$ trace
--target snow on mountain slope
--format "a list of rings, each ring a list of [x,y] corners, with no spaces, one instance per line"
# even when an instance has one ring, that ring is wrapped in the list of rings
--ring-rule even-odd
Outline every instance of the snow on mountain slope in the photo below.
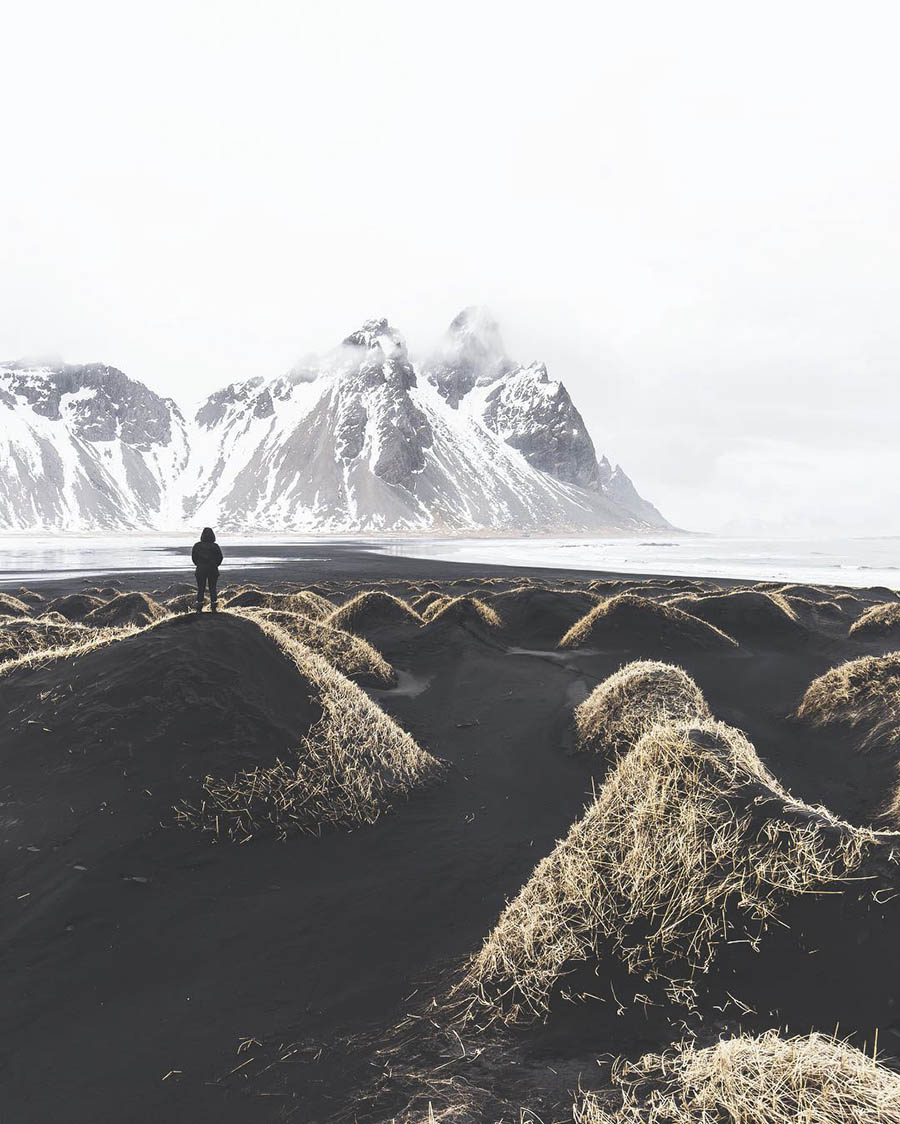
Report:
[[[0,365],[0,528],[78,530],[165,526],[181,514],[170,510],[171,482],[182,472],[187,460],[187,426],[174,401],[163,399],[114,368],[98,364],[82,365],[11,363]]]
[[[178,408],[112,368],[8,365],[0,369],[0,527],[70,529],[137,527],[175,528],[187,521],[246,531],[347,532],[501,530],[568,531],[643,530],[668,524],[638,493],[622,471],[597,458],[583,422],[562,384],[550,380],[543,365],[519,366],[505,354],[497,325],[484,310],[467,309],[455,319],[441,347],[416,369],[401,335],[384,320],[370,320],[325,356],[306,360],[286,375],[267,381],[257,377],[216,391],[186,422]]]

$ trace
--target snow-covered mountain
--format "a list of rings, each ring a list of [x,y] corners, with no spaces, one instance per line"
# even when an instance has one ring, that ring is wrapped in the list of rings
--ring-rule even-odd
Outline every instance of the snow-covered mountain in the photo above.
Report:
[[[309,532],[519,530],[548,532],[634,530],[668,526],[656,509],[640,497],[623,471],[596,457],[593,443],[563,384],[551,380],[543,364],[519,365],[506,355],[496,322],[482,309],[467,309],[454,320],[439,348],[414,364],[401,335],[384,320],[369,321],[332,351],[268,382],[259,377],[216,391],[187,420],[177,406],[111,367],[17,363],[0,366],[0,526],[13,529],[177,528],[187,521],[229,529]]]

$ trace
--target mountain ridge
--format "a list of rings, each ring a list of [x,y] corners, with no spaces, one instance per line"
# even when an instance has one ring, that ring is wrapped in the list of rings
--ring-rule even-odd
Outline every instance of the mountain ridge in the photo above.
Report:
[[[518,364],[506,354],[498,326],[486,309],[468,308],[455,317],[442,341],[418,361],[411,360],[402,334],[385,319],[368,320],[329,352],[302,360],[285,375],[234,382],[208,395],[190,417],[175,403],[107,364],[0,363],[0,455],[6,467],[0,479],[0,527],[10,530],[162,529],[202,521],[233,531],[370,532],[407,531],[639,531],[670,526],[657,510],[640,496],[622,469],[597,456],[590,436],[563,383],[551,379],[543,363]]]

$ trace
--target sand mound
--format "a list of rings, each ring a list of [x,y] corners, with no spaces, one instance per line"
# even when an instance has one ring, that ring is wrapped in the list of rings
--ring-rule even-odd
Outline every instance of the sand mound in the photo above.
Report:
[[[47,605],[46,611],[58,612],[68,620],[73,621],[82,620],[88,613],[105,603],[100,597],[78,593],[57,597]]]
[[[900,603],[894,602],[888,602],[875,605],[866,610],[850,627],[849,633],[859,639],[877,639],[892,640],[900,637]]]
[[[900,745],[900,652],[882,656],[869,656],[846,662],[828,671],[810,684],[797,711],[797,717],[817,727],[830,726],[844,726],[859,735],[858,748],[863,750]]]
[[[667,722],[704,720],[710,717],[708,706],[700,689],[691,677],[679,667],[659,662],[636,661],[626,665],[595,688],[588,698],[574,710],[577,743],[581,749],[608,756],[621,754],[629,749],[654,725]]]
[[[295,640],[305,645],[324,658],[340,672],[361,685],[376,688],[387,688],[396,685],[396,673],[377,651],[363,639],[300,614],[266,609],[250,609],[239,611],[253,619],[263,619],[283,629]]]
[[[812,601],[828,601],[833,599],[835,591],[815,585],[793,583],[780,585],[772,583],[757,583],[753,588],[757,590],[784,597],[800,596]]]
[[[42,603],[46,600],[42,594],[27,587],[21,586],[14,591],[14,596],[28,604],[34,606]]]
[[[577,623],[562,637],[559,647],[574,648],[592,645],[618,647],[648,655],[677,650],[727,651],[736,649],[737,645],[733,639],[712,625],[679,609],[628,593],[617,595],[600,603]]]
[[[548,643],[555,646],[562,636],[597,605],[597,596],[581,590],[567,590],[529,586],[520,586],[494,595],[491,602],[502,618],[505,630],[523,643]]]
[[[753,1124],[900,1124],[900,1075],[847,1043],[818,1033],[786,1039],[773,1030],[759,1036],[740,1035],[701,1049],[686,1043],[663,1055],[645,1055],[635,1065],[619,1060],[613,1069],[613,1079],[622,1089],[623,1105],[615,1111],[605,1110],[598,1095],[580,1094],[572,1112],[575,1124]]]
[[[367,638],[385,630],[397,630],[403,633],[416,632],[423,622],[423,618],[403,600],[380,590],[371,590],[360,593],[330,614],[326,619],[326,624]]]
[[[204,798],[199,805],[181,804],[177,810],[181,822],[243,843],[261,832],[274,832],[282,837],[295,830],[318,834],[325,826],[354,826],[375,821],[398,798],[440,774],[442,766],[390,718],[364,692],[315,653],[291,638],[287,632],[264,618],[253,621],[226,614],[226,628],[234,621],[258,628],[271,649],[292,666],[296,695],[299,687],[320,715],[273,764],[252,766],[229,777],[207,775],[203,783]]]
[[[161,595],[168,600],[184,595],[192,593],[196,593],[196,584],[189,582],[174,582],[165,587]]]
[[[469,968],[463,987],[471,999],[470,1016],[518,1021],[544,1016],[564,977],[581,964],[596,969],[591,992],[603,987],[602,977],[626,969],[630,987],[648,993],[662,983],[665,997],[672,1004],[693,1004],[698,977],[709,970],[721,945],[731,941],[754,941],[785,900],[850,879],[879,843],[874,832],[846,824],[826,811],[793,800],[764,767],[751,744],[736,730],[715,722],[655,725],[615,767],[594,801],[552,853],[540,863],[519,895],[508,905]]]
[[[30,616],[32,611],[31,606],[19,598],[6,594],[0,594],[0,617],[7,617],[18,618]]]
[[[457,597],[436,602],[426,615],[426,627],[430,634],[441,626],[451,625],[481,629],[499,629],[503,623],[495,609],[474,596],[463,595]]]
[[[0,665],[10,660],[16,660],[28,654],[71,645],[90,638],[92,632],[83,625],[68,622],[60,616],[55,622],[42,618],[36,620],[20,618],[0,623]]]
[[[118,594],[109,601],[92,610],[83,619],[83,623],[90,626],[112,627],[130,625],[145,626],[167,615],[168,610],[144,593],[140,592]]]
[[[197,595],[195,590],[194,592],[181,595],[171,599],[165,604],[171,614],[179,614],[192,613],[196,612]]]
[[[803,638],[806,633],[795,611],[785,597],[780,594],[748,590],[738,590],[733,592],[698,596],[692,595],[671,600],[666,603],[704,620],[741,642],[761,639],[766,641]]]
[[[424,616],[427,609],[435,600],[446,600],[439,591],[430,590],[423,593],[412,602],[412,607],[415,611]]]
[[[334,605],[324,597],[309,590],[305,590],[289,593],[283,593],[263,591],[257,588],[247,588],[239,591],[229,596],[225,603],[228,608],[263,608],[285,612],[300,613],[314,620],[323,620],[334,611]]]

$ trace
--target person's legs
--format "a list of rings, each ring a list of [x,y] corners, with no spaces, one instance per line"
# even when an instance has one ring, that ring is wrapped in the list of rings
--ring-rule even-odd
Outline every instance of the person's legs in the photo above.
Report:
[[[208,577],[208,581],[210,597],[211,611],[217,612],[217,588],[218,570],[212,570]]]
[[[197,612],[202,612],[207,576],[205,570],[196,570],[196,578],[198,591],[197,596]]]

